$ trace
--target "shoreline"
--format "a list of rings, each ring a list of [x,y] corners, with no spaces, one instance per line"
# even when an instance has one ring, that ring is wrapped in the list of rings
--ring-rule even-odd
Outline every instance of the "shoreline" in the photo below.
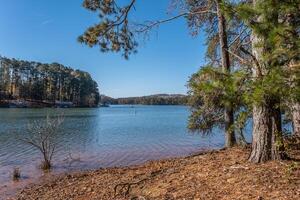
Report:
[[[44,108],[96,108],[101,106],[93,105],[85,105],[75,104],[71,102],[49,101],[38,100],[18,99],[13,99],[9,100],[0,100],[0,108]]]
[[[87,173],[92,171],[96,171],[106,169],[106,170],[118,168],[126,168],[137,167],[145,164],[149,162],[157,162],[165,160],[171,160],[175,159],[184,158],[197,155],[220,150],[220,148],[215,148],[211,149],[199,149],[189,153],[177,154],[178,155],[160,156],[156,158],[148,159],[141,162],[128,164],[112,165],[104,166],[100,167],[82,168],[71,169],[62,167],[55,164],[49,173],[43,171],[36,166],[34,168],[39,171],[34,172],[36,173],[31,172],[29,175],[27,170],[24,175],[23,170],[21,170],[21,177],[19,181],[14,181],[10,179],[6,180],[5,184],[0,185],[0,196],[0,200],[5,199],[14,199],[15,196],[24,189],[35,185],[39,185],[51,181],[54,179],[72,174]],[[86,160],[84,160],[79,162],[90,162]]]
[[[189,107],[188,105],[182,104],[111,104],[107,106],[100,106],[102,105],[96,106],[78,106],[66,107],[48,106],[16,106],[18,107],[2,106],[0,104],[0,109],[35,109],[52,108],[61,108],[65,109],[80,108],[107,108],[111,107],[126,106],[130,107],[139,106],[178,106]]]
[[[183,157],[150,161],[143,164],[126,167],[117,167],[62,174],[51,178],[38,184],[29,185],[14,197],[10,199],[64,199],[159,199],[180,199],[185,198],[190,199],[282,199],[297,199],[300,194],[300,166],[292,167],[294,162],[299,162],[300,156],[300,151],[293,151],[292,154],[297,161],[274,161],[258,165],[247,162],[247,157],[250,149],[233,148],[226,150],[222,149],[202,152]]]

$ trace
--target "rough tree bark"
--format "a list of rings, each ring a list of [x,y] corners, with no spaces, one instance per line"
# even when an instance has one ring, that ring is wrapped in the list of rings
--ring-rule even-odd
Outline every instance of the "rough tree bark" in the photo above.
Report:
[[[300,103],[298,102],[294,102],[291,107],[292,109],[291,113],[292,113],[293,130],[293,133],[298,136],[300,137]]]
[[[270,116],[270,110],[267,105],[254,105],[253,108],[253,117],[252,146],[251,155],[250,153],[249,161],[256,163],[264,162],[272,159],[272,151],[271,153],[272,145],[272,124]]]
[[[230,59],[228,49],[228,44],[226,26],[226,20],[221,10],[220,6],[221,0],[216,0],[217,9],[218,23],[219,42],[220,44],[221,57],[222,69],[224,73],[230,73]],[[225,126],[225,146],[227,147],[231,147],[235,145],[236,144],[236,140],[234,131],[233,127],[234,123],[234,112],[232,108],[232,106],[227,106],[229,107],[226,107],[224,112]]]
[[[281,111],[278,105],[279,102],[277,101],[266,99],[266,103],[262,104],[254,105],[253,108],[253,129],[252,150],[249,159],[252,162],[257,163],[264,162],[270,160],[278,160],[283,159],[287,157],[283,143],[282,132]]]

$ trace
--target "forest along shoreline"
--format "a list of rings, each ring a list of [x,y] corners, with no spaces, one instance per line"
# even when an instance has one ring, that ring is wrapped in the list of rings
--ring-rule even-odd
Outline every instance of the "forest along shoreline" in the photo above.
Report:
[[[11,107],[15,108],[32,107],[94,107],[98,106],[100,96],[97,82],[92,79],[91,75],[87,72],[79,70],[75,70],[71,68],[58,63],[50,63],[52,64],[20,60],[12,59],[0,56],[0,107]]]
[[[29,199],[123,199],[183,199],[181,198],[205,199],[286,199],[290,200],[299,198],[300,192],[300,168],[299,164],[300,156],[300,150],[293,144],[289,150],[290,160],[280,161],[270,161],[265,163],[259,164],[252,163],[247,161],[250,152],[250,148],[240,148],[236,147],[229,149],[225,149],[205,152],[186,157],[156,161],[152,161],[138,166],[102,169],[57,176],[40,184],[32,185],[21,191],[14,199],[22,200]]]

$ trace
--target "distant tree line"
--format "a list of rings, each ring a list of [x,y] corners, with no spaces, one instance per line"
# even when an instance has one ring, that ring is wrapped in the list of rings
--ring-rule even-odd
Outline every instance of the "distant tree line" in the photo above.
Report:
[[[55,103],[55,101],[60,101],[71,102],[76,106],[93,106],[98,105],[99,97],[98,85],[91,77],[89,73],[71,68],[58,63],[46,64],[6,58],[4,57],[0,57],[0,101],[9,100],[31,100],[35,101]]]
[[[107,96],[102,95],[101,98],[101,103],[104,104],[132,104],[151,105],[183,105],[187,104],[188,100],[188,97],[184,95],[151,95],[149,96],[135,97],[119,98],[115,99]]]

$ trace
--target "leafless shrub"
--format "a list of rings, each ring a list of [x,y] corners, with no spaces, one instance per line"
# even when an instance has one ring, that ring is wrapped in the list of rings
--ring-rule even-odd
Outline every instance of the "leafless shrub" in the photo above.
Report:
[[[42,170],[49,170],[52,166],[52,159],[55,152],[57,146],[56,135],[60,126],[64,120],[63,115],[59,115],[59,116],[54,118],[50,118],[48,114],[45,121],[38,120],[34,121],[28,125],[28,136],[21,138],[22,141],[32,146],[40,151],[43,157],[43,160],[40,166]]]
[[[21,177],[21,172],[19,168],[14,168],[12,174],[12,178],[14,181],[18,181]]]

